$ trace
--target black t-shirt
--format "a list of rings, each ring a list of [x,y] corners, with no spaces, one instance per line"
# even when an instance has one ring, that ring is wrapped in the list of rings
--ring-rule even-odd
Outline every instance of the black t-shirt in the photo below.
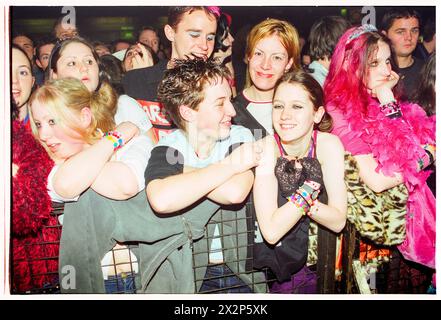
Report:
[[[165,134],[169,133],[176,128],[166,114],[166,112],[162,105],[158,100],[157,95],[157,90],[167,68],[167,60],[160,60],[157,64],[151,67],[136,69],[127,72],[122,80],[122,83],[126,94],[137,100],[141,105],[151,122],[158,138]]]
[[[182,153],[172,147],[168,146],[158,146],[153,148],[145,173],[145,183],[147,187],[148,183],[156,179],[163,179],[175,175],[183,173],[185,161]],[[243,143],[237,143],[230,146],[227,153],[226,153],[225,157],[229,155],[233,150]],[[173,163],[171,163],[170,159],[173,159]]]
[[[424,66],[424,62],[421,59],[414,57],[414,61],[412,65],[408,67],[404,68],[399,68],[399,72],[402,77],[403,75],[403,83],[404,89],[402,95],[402,99],[407,100],[417,88],[419,83],[420,76],[420,72]]]
[[[168,151],[171,147],[165,146],[158,146],[153,148],[145,173],[145,182],[146,186],[152,181],[158,179],[163,179],[175,175],[183,173],[184,165],[184,157],[178,150]],[[177,159],[176,163],[170,163],[167,159],[167,152],[173,152],[173,159]]]
[[[126,94],[137,100],[157,101],[157,89],[159,84],[163,78],[165,72],[167,68],[167,60],[161,60],[155,65],[150,67],[138,69],[134,69],[127,72],[122,80],[122,83],[124,87]]]

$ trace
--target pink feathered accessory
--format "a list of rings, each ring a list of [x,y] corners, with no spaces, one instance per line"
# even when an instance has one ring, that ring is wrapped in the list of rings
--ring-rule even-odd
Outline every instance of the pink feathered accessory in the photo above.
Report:
[[[428,117],[420,106],[410,103],[401,103],[402,118],[389,119],[381,111],[377,101],[370,99],[366,117],[360,112],[352,111],[349,107],[346,111],[345,116],[352,130],[358,132],[361,139],[370,146],[373,156],[378,161],[377,173],[380,169],[383,174],[390,176],[395,172],[399,172],[403,174],[405,184],[409,192],[409,198],[407,204],[406,227],[406,239],[398,248],[405,258],[435,269],[436,214],[435,199],[425,182],[431,171],[417,171],[417,165],[418,159],[423,156],[425,152],[421,145],[426,143],[435,144],[435,116]]]

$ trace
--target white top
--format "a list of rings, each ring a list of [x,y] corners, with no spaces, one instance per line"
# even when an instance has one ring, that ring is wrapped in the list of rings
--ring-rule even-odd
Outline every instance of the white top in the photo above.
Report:
[[[79,197],[80,196],[77,196],[73,198],[65,198],[56,193],[55,189],[54,188],[52,180],[53,180],[55,174],[58,170],[59,169],[59,165],[55,165],[49,173],[47,187],[48,193],[52,201],[61,203],[77,201]]]
[[[247,105],[247,109],[251,114],[266,130],[270,135],[274,134],[274,132],[272,122],[272,102],[257,102],[249,101],[249,104]]]
[[[179,151],[183,155],[184,159],[185,165],[195,168],[203,168],[209,165],[224,159],[231,146],[238,143],[254,141],[254,138],[250,130],[242,126],[236,125],[232,125],[231,127],[229,136],[222,140],[217,141],[210,154],[207,158],[203,159],[199,158],[195,150],[189,143],[183,131],[179,129],[161,138],[156,147],[163,146],[170,147]],[[170,163],[177,159],[171,158]],[[174,153],[169,155],[173,158]]]
[[[324,87],[324,83],[328,74],[329,70],[327,69],[321,64],[317,61],[313,61],[308,67],[310,69],[314,71],[311,74],[312,77],[320,84],[322,88]]]
[[[136,177],[138,184],[138,192],[142,191],[145,187],[145,178],[144,174],[154,145],[151,139],[150,139],[145,133],[141,135],[133,138],[125,145],[120,149],[119,149],[111,160],[121,162],[128,166]]]
[[[117,107],[117,111],[115,115],[115,122],[117,125],[123,122],[128,121],[133,123],[139,127],[141,132],[146,132],[153,127],[146,113],[141,106],[136,100],[132,98],[127,95],[121,95],[118,99]]]

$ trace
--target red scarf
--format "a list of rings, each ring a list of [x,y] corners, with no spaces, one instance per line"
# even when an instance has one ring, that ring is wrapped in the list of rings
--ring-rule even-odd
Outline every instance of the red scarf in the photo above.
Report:
[[[49,227],[58,225],[57,218],[50,214],[52,210],[50,198],[47,191],[47,178],[54,164],[44,149],[34,138],[31,133],[22,122],[15,120],[12,124],[12,163],[18,166],[18,171],[12,179],[12,215],[11,219],[12,261],[12,292],[22,292],[32,289],[39,289],[55,280],[58,270],[58,255],[59,241],[61,233],[59,228]],[[47,275],[51,272],[56,275]]]

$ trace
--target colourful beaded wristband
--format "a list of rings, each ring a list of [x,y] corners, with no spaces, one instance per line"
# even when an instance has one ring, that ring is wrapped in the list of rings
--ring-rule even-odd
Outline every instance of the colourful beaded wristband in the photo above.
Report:
[[[381,111],[385,114],[386,117],[391,118],[398,118],[402,116],[401,109],[399,105],[396,101],[393,101],[386,104],[380,106]]]
[[[287,197],[287,200],[291,202],[298,208],[302,210],[302,215],[306,215],[306,214],[309,210],[310,205],[308,203],[302,196],[297,193],[293,193],[291,196]]]
[[[103,137],[111,141],[112,141],[114,149],[114,151],[115,151],[121,148],[124,144],[122,137],[122,136],[119,132],[115,131],[108,131]]]
[[[286,198],[293,203],[299,208],[303,210],[303,215],[307,214],[310,210],[311,207],[318,196],[321,184],[310,180],[306,180],[303,185],[296,190],[297,191],[290,196]]]

